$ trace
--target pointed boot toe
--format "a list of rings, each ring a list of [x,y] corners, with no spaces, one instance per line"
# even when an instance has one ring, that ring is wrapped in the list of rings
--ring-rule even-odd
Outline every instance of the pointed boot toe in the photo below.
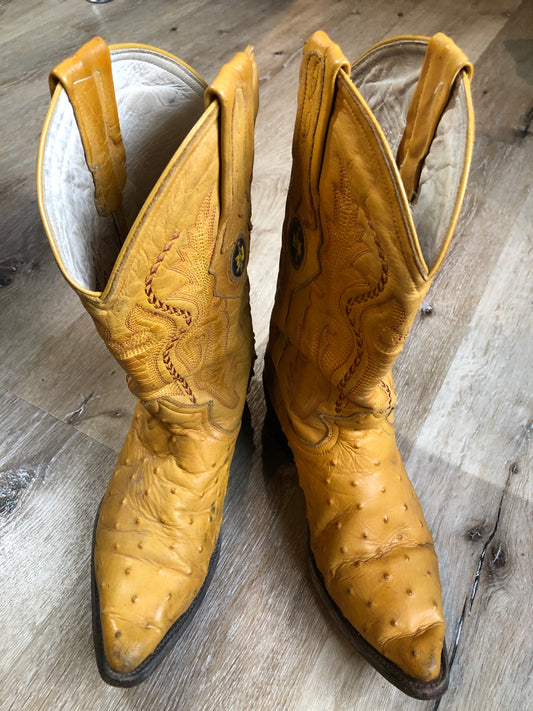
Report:
[[[322,446],[306,447],[294,435],[289,439],[298,469],[300,484],[305,494],[312,555],[318,573],[313,579],[325,589],[322,597],[330,610],[333,606],[347,636],[381,673],[392,673],[399,683],[411,684],[409,676],[422,682],[439,677],[444,631],[438,564],[431,535],[418,500],[404,468],[396,446],[393,427],[386,417],[368,415],[357,417],[357,429],[339,427]],[[420,638],[420,630],[430,630],[424,638]],[[288,420],[285,413],[282,420],[288,428]]]
[[[214,569],[215,550],[222,518],[223,504],[235,439],[227,436],[211,437],[197,425],[189,430],[174,421],[171,430],[165,421],[154,417],[139,402],[125,443],[98,515],[93,552],[95,588],[97,592],[94,614],[100,619],[97,627],[98,647],[103,649],[108,666],[118,674],[108,672],[107,676],[113,679],[137,683],[145,678],[147,668],[153,670],[176,641],[204,593]]]
[[[103,646],[106,660],[113,671],[117,673],[117,678],[130,675],[151,655],[158,643],[157,636],[141,621],[134,622],[109,614],[101,617]]]
[[[113,686],[135,686],[149,677],[180,638],[204,597],[217,564],[219,548],[218,543],[210,556],[208,548],[196,547],[196,556],[191,556],[196,565],[196,571],[182,563],[187,556],[181,555],[175,544],[168,546],[173,549],[172,556],[165,556],[158,546],[152,546],[147,542],[143,547],[144,557],[114,554],[101,549],[93,553],[93,628],[97,660],[100,673],[104,680]],[[202,561],[198,557],[205,550]]]
[[[119,686],[133,686],[144,680],[163,660],[168,651],[176,644],[202,598],[215,568],[217,555],[217,549],[211,560],[208,571],[199,570],[197,578],[202,579],[200,585],[192,579],[191,570],[177,572],[156,562],[126,557],[98,555],[108,563],[108,575],[95,576],[94,586],[95,590],[93,614],[95,621],[95,638],[97,650],[102,652],[98,660],[101,674],[109,683]]]
[[[385,655],[390,659],[409,676],[424,682],[431,681],[439,677],[441,666],[441,660],[444,641],[444,625],[442,621],[421,632],[390,640],[384,646]]]

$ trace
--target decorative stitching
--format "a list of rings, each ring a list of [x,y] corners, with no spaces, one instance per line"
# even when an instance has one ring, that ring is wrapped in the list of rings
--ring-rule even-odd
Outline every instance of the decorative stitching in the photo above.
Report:
[[[175,344],[186,329],[182,329],[177,336],[172,339],[165,349],[163,356],[163,361],[167,370],[174,380],[178,382],[186,393],[193,404],[197,403],[196,397],[194,395],[192,390],[185,379],[178,372],[172,362],[170,353]]]
[[[337,389],[339,392],[335,405],[335,414],[339,415],[347,399],[344,389],[357,370],[362,361],[364,345],[364,340],[361,332],[356,325],[352,311],[355,304],[360,304],[376,298],[383,292],[388,280],[389,266],[386,260],[386,256],[370,217],[365,211],[363,211],[373,236],[381,266],[381,271],[379,279],[376,285],[362,294],[350,297],[345,307],[345,313],[351,326],[352,326],[357,346],[357,354],[354,360],[338,384]],[[359,205],[357,209],[362,209]]]
[[[184,318],[188,328],[192,323],[192,317],[190,312],[184,309],[173,307],[158,298],[153,289],[152,283],[162,263],[172,247],[175,241],[181,235],[178,231],[165,245],[152,266],[148,275],[145,280],[145,293],[149,303],[156,309],[164,311]],[[172,338],[165,348],[163,354],[163,362],[167,370],[171,376],[182,388],[189,398],[192,404],[197,404],[196,398],[191,388],[185,378],[179,374],[171,359],[171,352],[176,343],[187,328],[182,328],[177,335]]]
[[[346,313],[351,324],[354,325],[351,316],[352,307],[357,303],[362,303],[375,298],[383,291],[388,280],[389,265],[386,260],[386,256],[371,219],[369,215],[365,212],[365,216],[372,231],[374,236],[374,240],[378,253],[381,264],[381,274],[377,284],[374,288],[360,295],[351,297],[347,302]]]
[[[166,255],[172,247],[173,243],[181,234],[177,232],[163,248],[151,268],[148,276],[145,281],[145,293],[149,303],[157,309],[163,310],[167,312],[184,318],[188,327],[192,322],[192,317],[189,311],[171,306],[158,299],[153,290],[152,285],[153,280],[158,270]]]
[[[402,254],[404,261],[415,284],[419,288],[415,280],[417,275],[426,281],[428,276],[422,271],[413,240],[417,238],[416,233],[412,234],[407,217],[404,213],[404,207],[401,195],[398,191],[394,177],[394,168],[389,163],[390,158],[395,166],[393,157],[387,154],[387,151],[371,122],[364,124],[360,119],[357,112],[364,114],[368,109],[361,102],[362,98],[352,84],[351,88],[341,74],[339,87],[343,89],[345,107],[349,111],[360,130],[360,134],[364,139],[366,146],[374,156],[378,155],[379,159],[373,161],[374,170],[379,172],[386,199],[395,228],[395,232],[398,237],[397,244]],[[396,212],[398,208],[403,218],[403,224],[399,228]],[[405,250],[403,235],[407,235],[407,240],[411,249],[410,253]],[[391,185],[397,199],[396,204],[390,197],[390,191]],[[414,262],[417,268],[416,276],[412,274],[411,262]],[[370,130],[373,141],[369,140],[366,130]],[[385,172],[382,168],[385,163]]]
[[[382,380],[380,383],[381,388],[385,391],[388,397],[389,403],[388,407],[392,409],[392,393],[390,387]]]

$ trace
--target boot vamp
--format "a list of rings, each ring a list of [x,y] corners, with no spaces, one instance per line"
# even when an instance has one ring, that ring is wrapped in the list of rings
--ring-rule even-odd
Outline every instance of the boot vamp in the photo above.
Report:
[[[171,627],[188,609],[204,582],[219,533],[228,474],[237,434],[217,438],[194,426],[189,432],[182,424],[176,432],[150,414],[138,403],[129,432],[99,512],[94,555],[104,649],[109,664],[117,671],[126,672],[133,670],[152,653]]]
[[[425,521],[420,504],[403,466],[395,441],[393,428],[384,415],[361,418],[362,430],[339,428],[333,446],[309,448],[291,441],[299,474],[300,483],[305,493],[312,551],[328,592],[345,617],[371,645],[413,677],[428,680],[438,677],[444,636],[444,626],[438,565],[431,534]]]

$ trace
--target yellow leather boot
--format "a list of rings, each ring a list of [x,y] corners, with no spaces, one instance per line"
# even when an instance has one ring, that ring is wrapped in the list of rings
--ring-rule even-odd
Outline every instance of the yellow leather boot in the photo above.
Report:
[[[436,698],[446,690],[448,678],[439,572],[431,534],[396,447],[393,423],[395,400],[391,369],[452,237],[464,193],[473,145],[473,117],[470,93],[471,64],[448,37],[400,37],[378,44],[351,66],[340,50],[323,32],[317,32],[307,42],[303,55],[293,147],[293,168],[287,203],[278,283],[265,364],[265,388],[293,453],[305,499],[315,580],[335,619],[358,650],[392,683],[416,698]]]
[[[43,222],[61,272],[79,296],[111,353],[126,371],[128,386],[138,398],[133,420],[98,515],[93,552],[93,622],[98,665],[103,679],[112,685],[131,686],[145,680],[170,649],[203,596],[214,567],[228,474],[242,415],[254,354],[246,269],[249,246],[253,129],[258,104],[256,67],[251,47],[232,58],[209,87],[192,69],[168,53],[143,45],[118,45],[109,49],[97,38],[56,68],[51,76],[52,100],[42,135],[38,165],[38,195]]]

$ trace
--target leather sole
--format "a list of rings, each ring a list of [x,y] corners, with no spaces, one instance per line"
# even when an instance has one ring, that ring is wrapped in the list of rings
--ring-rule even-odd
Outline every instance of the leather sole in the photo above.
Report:
[[[94,556],[96,529],[99,512],[97,513],[93,533],[91,567],[92,615],[93,636],[97,665],[101,677],[107,684],[118,687],[131,687],[139,685],[151,675],[177,643],[202,602],[217,566],[220,550],[220,535],[210,560],[207,575],[202,586],[186,612],[178,618],[152,653],[135,669],[130,672],[122,673],[115,670],[110,666],[105,655],[101,626],[99,599],[94,566]]]

